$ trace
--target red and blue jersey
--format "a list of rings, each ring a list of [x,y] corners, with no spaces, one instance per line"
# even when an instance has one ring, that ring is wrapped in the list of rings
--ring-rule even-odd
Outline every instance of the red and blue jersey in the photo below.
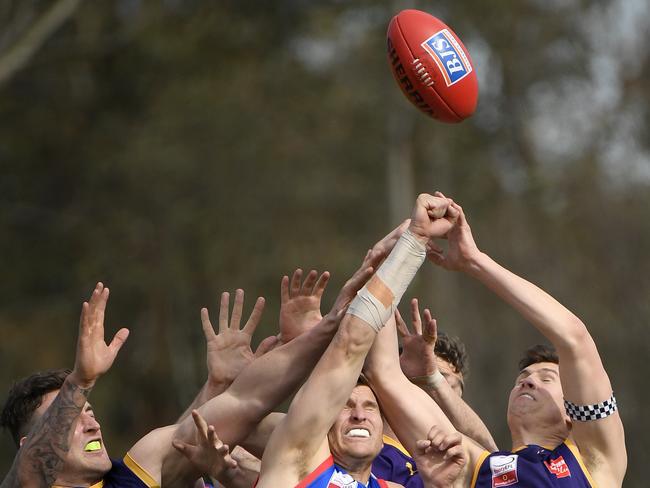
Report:
[[[298,484],[295,488],[389,488],[384,480],[378,479],[372,474],[367,485],[354,480],[343,468],[335,464],[331,455],[324,462]]]
[[[417,472],[417,467],[415,462],[406,449],[397,441],[388,436],[383,436],[384,445],[378,456],[374,459],[372,467],[372,473],[382,479],[401,484],[406,488],[423,488],[423,482],[420,476]]]
[[[513,451],[500,451],[493,453],[485,452],[478,462],[471,484],[471,488],[498,488],[513,487],[556,488],[592,488],[596,486],[583,463],[579,452],[574,444],[567,440],[554,449],[549,449],[535,445],[529,445]]]

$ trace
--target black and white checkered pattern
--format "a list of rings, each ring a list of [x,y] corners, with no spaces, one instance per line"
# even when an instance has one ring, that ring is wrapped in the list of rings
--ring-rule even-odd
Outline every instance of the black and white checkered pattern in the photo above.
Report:
[[[576,405],[568,401],[564,401],[566,411],[570,418],[574,420],[583,422],[596,420],[604,418],[614,413],[617,409],[617,403],[613,392],[612,395],[608,400],[597,404],[589,405]]]

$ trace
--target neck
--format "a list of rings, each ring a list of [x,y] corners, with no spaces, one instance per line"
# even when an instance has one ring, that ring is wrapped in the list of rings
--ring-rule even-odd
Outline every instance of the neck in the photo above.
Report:
[[[537,428],[533,429],[526,429],[522,427],[517,429],[511,429],[512,448],[515,449],[523,446],[532,444],[553,449],[562,443],[569,437],[569,433],[564,429],[554,429],[550,428],[546,429],[541,429]]]
[[[348,459],[344,461],[335,457],[334,462],[346,470],[349,475],[356,481],[367,484],[370,477],[371,471],[372,461],[356,459]]]

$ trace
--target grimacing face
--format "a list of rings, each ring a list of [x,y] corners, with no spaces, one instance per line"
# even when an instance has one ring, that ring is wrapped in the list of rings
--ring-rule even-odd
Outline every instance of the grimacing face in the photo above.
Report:
[[[371,389],[364,385],[357,385],[353,391],[328,434],[328,439],[331,453],[336,461],[344,466],[348,466],[362,460],[372,461],[379,453],[383,444],[383,423],[380,410],[375,396]]]
[[[109,458],[104,445],[100,425],[95,417],[91,406],[87,401],[74,426],[74,431],[63,469],[57,478],[56,484],[91,485],[102,479],[105,474],[111,469],[112,464]],[[34,414],[38,417],[42,416],[58,394],[58,390],[47,393],[43,397],[42,402]],[[22,438],[21,445],[22,445],[26,438]]]
[[[564,407],[563,392],[560,380],[559,366],[555,363],[543,362],[530,365],[522,370],[518,376],[509,397],[508,410],[508,423],[515,422],[533,423],[541,428],[545,428],[555,426],[568,429],[568,419]]]

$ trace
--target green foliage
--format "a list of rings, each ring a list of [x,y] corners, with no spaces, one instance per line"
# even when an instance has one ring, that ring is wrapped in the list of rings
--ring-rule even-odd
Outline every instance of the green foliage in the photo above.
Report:
[[[546,288],[583,318],[594,335],[614,385],[628,432],[629,486],[642,486],[641,460],[646,459],[648,421],[641,408],[650,401],[640,382],[649,343],[650,250],[648,126],[648,58],[615,57],[617,46],[628,51],[648,37],[641,28],[633,41],[612,38],[604,48],[590,27],[623,9],[622,2],[442,2],[430,8],[461,34],[474,56],[482,85],[478,114],[460,125],[446,126],[427,119],[408,106],[394,84],[385,60],[385,27],[395,9],[386,2],[290,2],[87,2],[39,51],[29,65],[0,89],[0,257],[4,279],[0,281],[0,381],[8,388],[12,380],[38,369],[72,365],[78,308],[98,279],[112,288],[107,321],[111,332],[127,325],[133,333],[111,372],[93,392],[93,402],[115,457],[151,428],[173,422],[204,379],[204,349],[199,319],[201,305],[217,312],[219,291],[245,288],[250,308],[255,296],[266,295],[268,304],[258,340],[276,332],[280,278],[298,266],[332,271],[328,303],[370,245],[392,227],[387,155],[396,142],[388,134],[390,124],[401,117],[409,124],[402,142],[412,155],[412,180],[403,183],[415,192],[441,189],[464,205],[480,246],[510,268]],[[519,351],[540,338],[488,292],[458,276],[426,268],[411,291],[436,313],[441,327],[466,341],[473,367],[467,394],[502,446],[506,446],[505,405]],[[7,468],[14,453],[3,443],[1,467]],[[602,65],[610,68],[611,80],[603,79]],[[616,129],[625,121],[631,124],[622,135]]]

